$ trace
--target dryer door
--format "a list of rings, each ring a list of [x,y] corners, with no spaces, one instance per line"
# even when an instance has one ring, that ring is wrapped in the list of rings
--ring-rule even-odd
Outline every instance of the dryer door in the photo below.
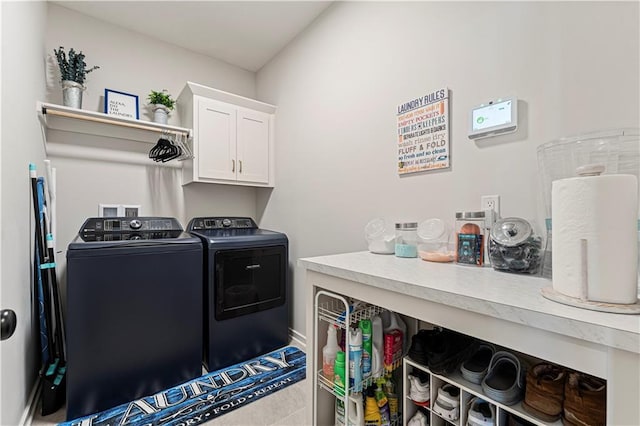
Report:
[[[272,308],[284,304],[286,299],[287,250],[285,246],[272,246],[218,251],[215,255],[214,303],[216,320],[224,320]]]

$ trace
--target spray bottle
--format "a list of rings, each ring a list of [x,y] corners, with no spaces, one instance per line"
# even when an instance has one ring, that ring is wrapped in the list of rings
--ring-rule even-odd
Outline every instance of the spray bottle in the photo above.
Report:
[[[372,372],[372,324],[371,320],[367,319],[359,320],[359,327],[362,333],[362,364],[363,378],[366,379],[370,377]]]
[[[379,409],[381,420],[381,426],[391,426],[391,421],[388,400],[382,388],[382,383],[379,379],[377,382],[377,387],[375,391],[375,396],[377,405]]]
[[[386,395],[388,400],[390,417],[392,424],[398,421],[399,417],[399,400],[398,396],[395,392],[395,384],[392,377],[391,373],[387,373],[385,377],[384,382],[383,389]]]
[[[350,330],[349,339],[349,386],[353,388],[355,392],[362,392],[362,331],[358,328]]]
[[[337,341],[336,327],[330,324],[327,331],[327,342],[323,349],[323,374],[328,380],[333,381],[334,379],[334,365],[337,353],[339,349]]]

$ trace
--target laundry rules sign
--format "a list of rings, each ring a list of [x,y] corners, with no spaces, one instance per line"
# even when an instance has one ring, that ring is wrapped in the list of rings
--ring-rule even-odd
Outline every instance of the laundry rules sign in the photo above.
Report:
[[[449,93],[447,88],[442,88],[400,104],[397,108],[398,138],[398,171],[400,175],[410,173],[446,168],[450,167],[449,126]]]

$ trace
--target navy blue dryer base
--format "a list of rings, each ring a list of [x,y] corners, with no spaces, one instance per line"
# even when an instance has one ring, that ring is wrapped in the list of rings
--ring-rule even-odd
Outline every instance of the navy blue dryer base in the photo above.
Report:
[[[221,321],[209,321],[209,333],[204,343],[205,352],[204,357],[204,364],[208,371],[214,371],[237,363],[242,362],[284,346],[289,343],[288,328],[288,303],[274,308]]]

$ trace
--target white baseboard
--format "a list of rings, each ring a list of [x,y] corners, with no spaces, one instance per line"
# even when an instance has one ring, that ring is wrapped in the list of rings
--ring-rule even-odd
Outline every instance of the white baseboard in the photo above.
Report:
[[[300,333],[293,329],[289,328],[289,332],[290,338],[296,342],[305,352],[306,350],[306,337]]]
[[[40,394],[41,388],[41,380],[39,376],[34,384],[34,385],[20,420],[20,426],[31,426],[38,404],[38,398]]]

